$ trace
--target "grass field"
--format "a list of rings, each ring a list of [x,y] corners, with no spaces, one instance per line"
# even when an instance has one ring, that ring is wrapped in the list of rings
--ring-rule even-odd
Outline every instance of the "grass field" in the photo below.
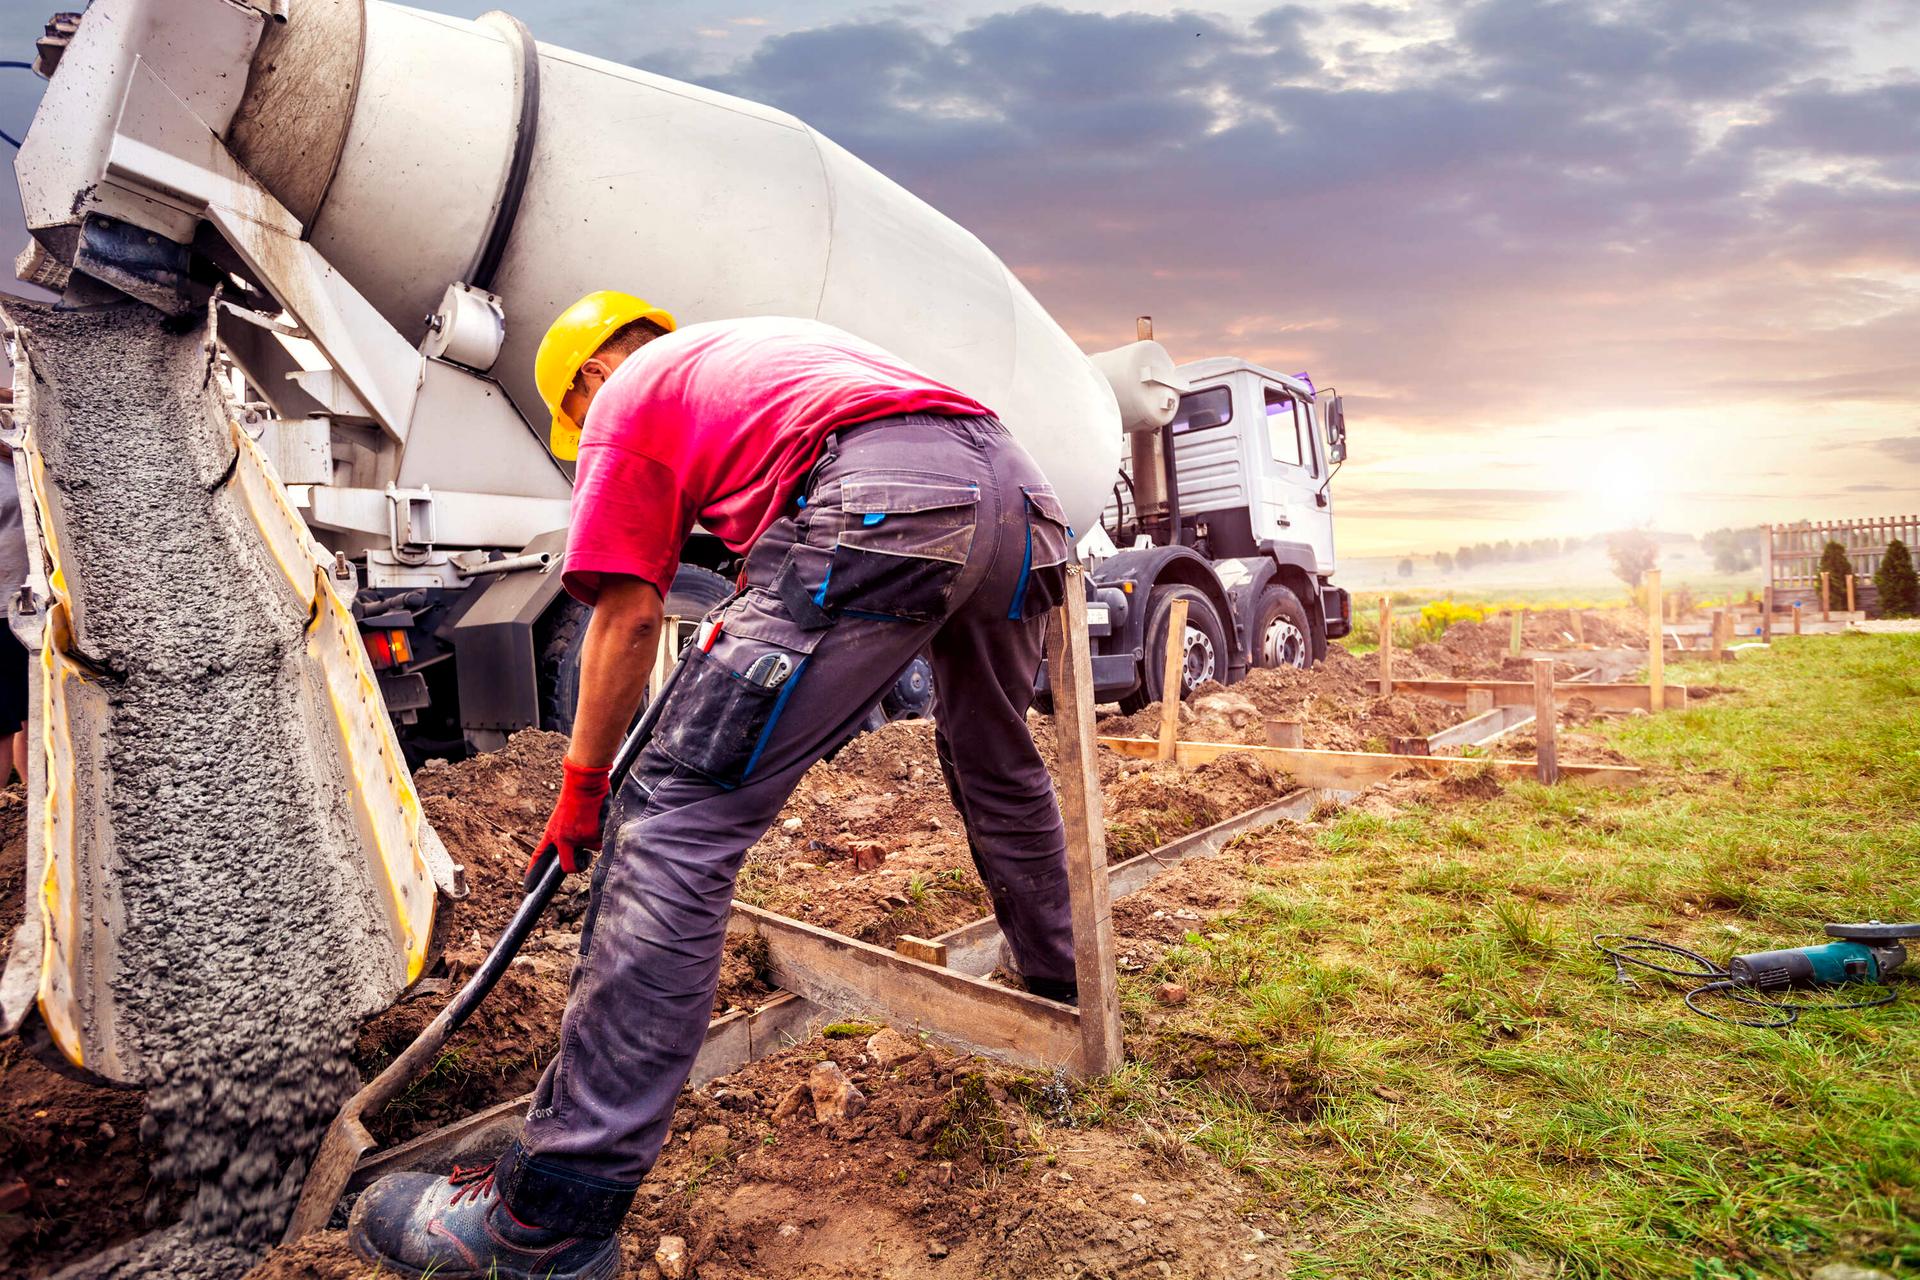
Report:
[[[1617,722],[1610,736],[1656,780],[1632,793],[1514,786],[1495,799],[1450,801],[1384,818],[1349,811],[1318,829],[1313,857],[1281,852],[1277,835],[1242,840],[1253,883],[1243,905],[1124,988],[1138,1061],[1117,1079],[1112,1109],[1191,1157],[1196,1150],[1247,1176],[1252,1194],[1285,1220],[1298,1276],[1802,1276],[1833,1260],[1897,1271],[1920,1267],[1920,980],[1909,979],[1892,1007],[1806,1017],[1789,1032],[1710,1023],[1651,977],[1625,988],[1589,942],[1601,930],[1656,935],[1714,955],[1818,941],[1825,920],[1920,919],[1920,636],[1784,639],[1727,667],[1670,669],[1669,677],[1738,687],[1694,712]],[[1186,1006],[1160,1011],[1148,993],[1164,980],[1190,987]],[[1253,1063],[1260,1072],[1206,1069],[1206,1061]]]

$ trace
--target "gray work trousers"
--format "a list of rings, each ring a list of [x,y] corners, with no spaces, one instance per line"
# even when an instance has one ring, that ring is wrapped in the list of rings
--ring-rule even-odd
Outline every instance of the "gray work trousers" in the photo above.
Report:
[[[1067,987],[1074,974],[1063,828],[1051,781],[1026,726],[1048,613],[1060,598],[1071,537],[1059,502],[1034,462],[995,419],[907,415],[849,428],[831,437],[801,499],[758,540],[747,560],[744,591],[713,613],[714,641],[689,652],[655,734],[610,808],[606,845],[597,861],[558,1052],[543,1076],[519,1146],[503,1158],[497,1177],[517,1215],[544,1226],[610,1231],[658,1154],[710,1018],[736,874],[747,849],[765,832],[807,769],[857,731],[869,709],[917,654],[928,651],[935,676],[938,756],[977,865],[1022,975]]]

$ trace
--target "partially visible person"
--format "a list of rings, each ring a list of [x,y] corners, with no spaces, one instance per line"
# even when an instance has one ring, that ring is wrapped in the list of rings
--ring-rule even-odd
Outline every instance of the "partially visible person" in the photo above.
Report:
[[[4,622],[6,606],[26,580],[29,564],[18,491],[14,478],[11,449],[0,440],[0,734],[9,741],[11,768],[24,784],[27,776],[28,724],[28,654]],[[0,386],[0,414],[10,419],[13,389]]]

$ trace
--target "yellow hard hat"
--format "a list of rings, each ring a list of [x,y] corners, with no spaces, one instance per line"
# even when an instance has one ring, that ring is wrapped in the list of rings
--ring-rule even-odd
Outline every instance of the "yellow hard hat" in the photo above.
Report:
[[[559,459],[574,460],[578,455],[581,425],[572,421],[562,408],[562,400],[583,366],[616,331],[637,320],[648,320],[671,332],[677,326],[671,314],[638,297],[618,291],[604,290],[588,294],[563,311],[550,325],[535,356],[536,385],[551,414],[550,449]]]

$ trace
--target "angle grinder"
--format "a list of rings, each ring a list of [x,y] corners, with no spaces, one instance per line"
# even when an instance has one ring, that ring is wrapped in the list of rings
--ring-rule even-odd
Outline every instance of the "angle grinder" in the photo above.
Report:
[[[1700,953],[1661,940],[1630,935],[1596,934],[1594,946],[1615,962],[1617,981],[1634,986],[1628,965],[1698,983],[1682,995],[1689,1009],[1710,1019],[1755,1027],[1783,1027],[1793,1024],[1802,1013],[1863,1009],[1893,1002],[1893,990],[1860,1001],[1800,1004],[1767,997],[1762,993],[1837,987],[1852,984],[1880,985],[1910,958],[1906,943],[1920,939],[1920,922],[1826,923],[1824,933],[1835,941],[1811,946],[1763,951],[1733,956],[1723,968]],[[1701,1006],[1696,997],[1716,996],[1765,1012],[1762,1018],[1731,1017]],[[1690,967],[1680,968],[1662,961],[1686,961]]]
[[[1727,966],[1728,978],[1737,985],[1758,990],[1772,990],[1840,985],[1855,982],[1879,983],[1909,959],[1905,940],[1920,939],[1920,923],[1889,923],[1870,921],[1859,923],[1828,923],[1823,928],[1827,936],[1839,940],[1822,945],[1757,952],[1732,957]]]

